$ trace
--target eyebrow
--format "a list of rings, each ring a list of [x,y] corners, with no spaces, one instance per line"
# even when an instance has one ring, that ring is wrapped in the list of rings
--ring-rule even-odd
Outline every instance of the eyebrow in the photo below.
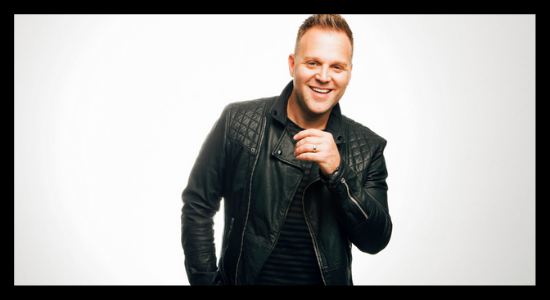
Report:
[[[341,61],[336,61],[330,64],[333,65],[341,65],[345,68],[347,69],[348,65],[348,63]],[[315,60],[315,61],[319,61],[319,59],[317,57],[307,56],[303,58],[304,61]]]

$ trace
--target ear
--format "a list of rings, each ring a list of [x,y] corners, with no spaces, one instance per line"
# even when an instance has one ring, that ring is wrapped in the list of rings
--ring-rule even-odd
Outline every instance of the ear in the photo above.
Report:
[[[295,63],[294,58],[294,54],[290,54],[288,58],[289,72],[291,77],[293,77],[294,73],[294,69]]]

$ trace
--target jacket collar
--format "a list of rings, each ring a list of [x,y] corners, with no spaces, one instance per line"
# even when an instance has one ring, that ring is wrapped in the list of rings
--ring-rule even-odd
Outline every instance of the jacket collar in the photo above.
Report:
[[[286,86],[281,93],[272,106],[269,112],[274,119],[286,127],[287,123],[287,106],[288,100],[293,90],[293,81],[291,80]],[[342,117],[339,102],[333,108],[330,114],[329,119],[327,123],[326,130],[332,134],[335,140],[336,144],[339,144],[345,142],[345,136],[343,135],[342,124]]]

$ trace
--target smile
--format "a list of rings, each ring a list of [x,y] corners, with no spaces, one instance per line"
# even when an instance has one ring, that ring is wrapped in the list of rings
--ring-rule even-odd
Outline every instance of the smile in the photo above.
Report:
[[[313,87],[309,87],[314,91],[320,93],[325,93],[325,94],[330,92],[332,90],[330,89],[321,89]]]

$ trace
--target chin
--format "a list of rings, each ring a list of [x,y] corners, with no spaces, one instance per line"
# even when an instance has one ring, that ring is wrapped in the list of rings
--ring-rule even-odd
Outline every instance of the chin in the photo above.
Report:
[[[310,93],[309,87],[305,88],[295,94],[295,98],[298,106],[301,108],[302,112],[313,117],[318,117],[323,115],[330,111],[335,106],[338,101],[332,97],[328,97],[321,99]]]
[[[309,112],[313,115],[322,115],[330,111],[335,104],[334,102],[334,105],[328,105],[325,103],[324,102],[321,106],[317,103],[308,103],[307,105],[306,103]],[[315,102],[314,100],[311,102]]]

